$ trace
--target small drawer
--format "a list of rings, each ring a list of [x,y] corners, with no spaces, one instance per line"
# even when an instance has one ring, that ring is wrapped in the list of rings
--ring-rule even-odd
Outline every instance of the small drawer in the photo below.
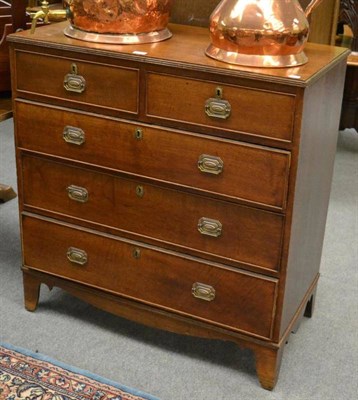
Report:
[[[108,235],[104,236],[73,227],[25,216],[22,223],[23,235],[24,264],[28,267],[123,296],[149,305],[237,331],[245,332],[265,338],[271,338],[277,288],[277,280],[258,275],[236,271],[216,265],[209,265],[198,259],[183,257],[178,253],[168,253],[155,248],[146,248],[134,242],[129,242]]]
[[[76,107],[85,109],[91,106],[106,108],[133,114],[138,114],[139,71],[135,69],[99,64],[82,60],[61,58],[61,57],[21,51],[16,51],[15,55],[16,63],[16,89],[20,97],[29,97],[38,96],[50,98],[57,104],[71,104],[72,108],[76,103]]]
[[[239,132],[244,134],[276,139],[282,141],[291,142],[292,138],[296,99],[294,95],[285,93],[273,92],[252,88],[227,85],[215,82],[197,80],[193,79],[154,73],[147,73],[147,99],[146,112],[148,116],[156,119],[169,120],[173,122],[187,123],[204,127],[208,130],[214,128],[224,131]]]
[[[258,206],[262,205],[277,210],[285,209],[286,204],[290,159],[289,152],[201,135],[192,134],[106,119],[49,107],[16,101],[17,143],[19,147],[29,150],[57,156],[92,164],[183,186],[212,195],[221,196]],[[50,128],[47,121],[51,121]]]
[[[95,223],[98,230],[102,226],[110,227],[133,236],[155,240],[165,247],[174,248],[180,247],[187,252],[224,261],[235,266],[245,264],[258,268],[277,270],[279,265],[284,217],[275,213],[174,190],[168,189],[134,180],[126,179],[54,162],[35,157],[22,156],[24,190],[23,199],[25,207],[75,218],[80,222]]]

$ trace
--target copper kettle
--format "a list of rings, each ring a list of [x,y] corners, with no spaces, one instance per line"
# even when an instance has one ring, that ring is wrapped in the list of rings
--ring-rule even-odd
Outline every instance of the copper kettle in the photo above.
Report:
[[[65,0],[71,25],[65,29],[65,35],[79,39],[103,43],[125,44],[146,43],[161,41],[171,37],[171,34],[167,27],[173,0]]]
[[[218,60],[239,65],[259,67],[286,67],[302,65],[308,61],[303,49],[308,38],[309,28],[307,18],[310,13],[322,0],[312,0],[304,12],[297,0],[223,0],[212,13],[210,19],[210,26],[211,44],[206,51],[207,55]]]

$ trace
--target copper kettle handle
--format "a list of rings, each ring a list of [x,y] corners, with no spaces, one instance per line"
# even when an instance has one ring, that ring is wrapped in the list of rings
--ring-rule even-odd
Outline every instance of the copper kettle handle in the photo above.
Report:
[[[306,17],[310,17],[309,16],[314,9],[323,1],[321,0],[312,0],[307,6],[305,10],[305,13]]]

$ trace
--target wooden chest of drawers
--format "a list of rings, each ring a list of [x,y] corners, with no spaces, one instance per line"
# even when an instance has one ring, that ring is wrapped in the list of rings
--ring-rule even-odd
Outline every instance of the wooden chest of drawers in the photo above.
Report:
[[[295,69],[261,70],[231,66],[206,58],[204,52],[209,40],[207,29],[172,25],[173,39],[154,45],[122,46],[96,45],[67,38],[63,34],[64,23],[39,29],[33,35],[24,31],[10,37],[22,239],[25,305],[28,310],[36,310],[41,283],[59,287],[105,310],[148,325],[185,334],[234,341],[255,351],[258,376],[263,387],[271,390],[276,382],[283,348],[288,336],[304,315],[311,316],[316,289],[335,149],[347,53],[342,49],[313,45],[308,46],[309,64]]]

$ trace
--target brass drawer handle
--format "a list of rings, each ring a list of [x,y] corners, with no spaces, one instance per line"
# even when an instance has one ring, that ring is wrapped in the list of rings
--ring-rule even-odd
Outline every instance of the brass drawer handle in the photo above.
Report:
[[[77,65],[73,63],[71,66],[71,73],[67,74],[64,78],[64,80],[63,84],[65,89],[69,92],[82,93],[85,91],[86,87],[86,83],[85,78],[77,73],[78,71]]]
[[[230,103],[226,100],[222,100],[223,94],[223,90],[221,87],[217,87],[215,93],[216,97],[214,98],[210,98],[206,101],[205,106],[205,111],[208,116],[214,118],[222,119],[226,119],[230,117],[231,113],[231,107]]]
[[[83,250],[73,247],[69,247],[67,251],[67,257],[70,262],[76,264],[83,266],[84,265],[87,263],[88,259],[87,253]]]
[[[221,158],[204,154],[201,154],[199,158],[198,163],[198,167],[201,172],[217,175],[221,174],[223,170],[224,164]]]
[[[212,286],[197,282],[193,284],[192,289],[192,293],[194,297],[202,300],[209,301],[213,301],[215,298],[216,293],[214,288]]]
[[[228,119],[231,114],[231,106],[229,102],[228,101],[214,98],[211,98],[206,101],[205,106],[205,111],[208,116],[213,118],[224,119]]]
[[[204,217],[202,217],[198,222],[198,229],[201,234],[214,237],[219,237],[222,233],[222,225],[220,221]]]
[[[74,144],[77,145],[81,145],[85,143],[85,134],[83,130],[79,128],[70,126],[66,126],[63,131],[63,139],[68,143]]]
[[[83,203],[87,202],[89,197],[87,189],[85,189],[85,188],[73,185],[71,185],[67,187],[67,189],[68,195],[70,199],[75,201]]]

